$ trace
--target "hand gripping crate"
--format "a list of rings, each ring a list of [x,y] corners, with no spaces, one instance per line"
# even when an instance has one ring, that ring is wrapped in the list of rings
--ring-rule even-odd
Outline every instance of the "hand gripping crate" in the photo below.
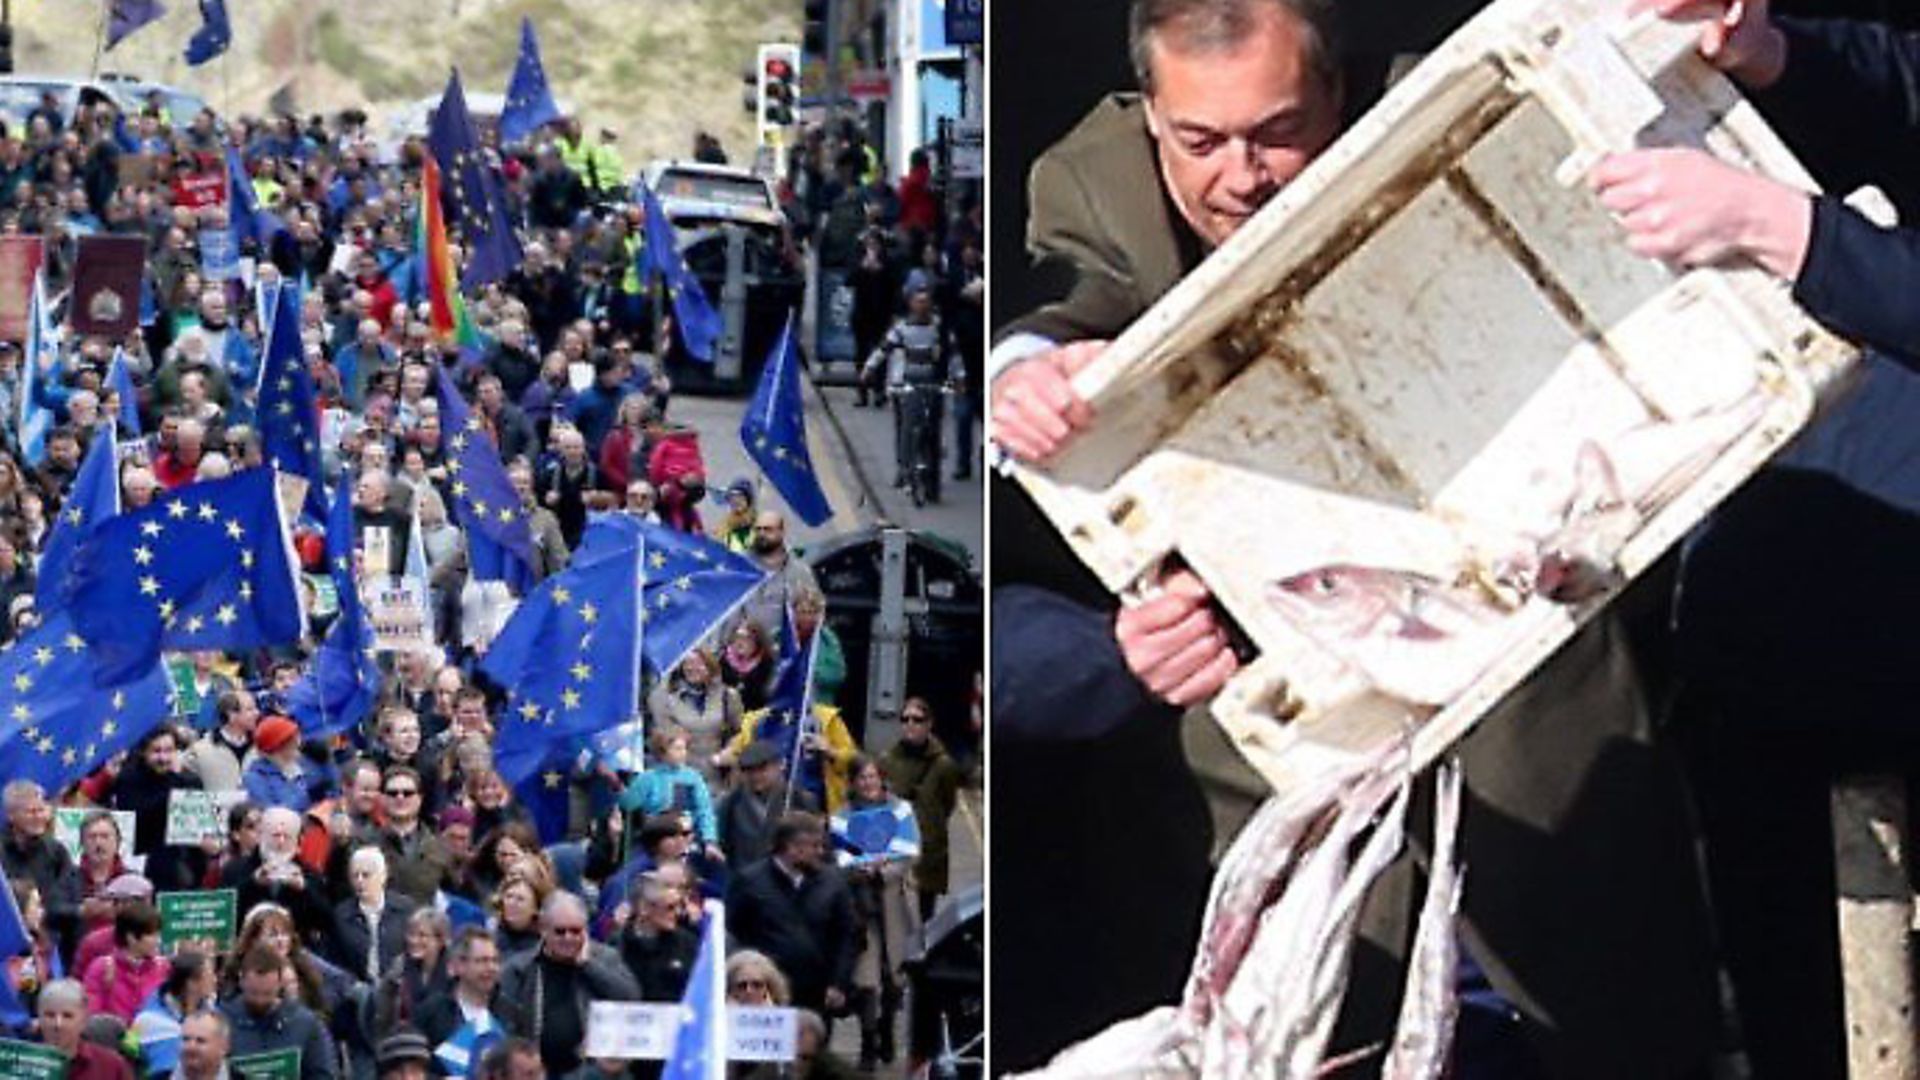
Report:
[[[1277,786],[1412,730],[1416,767],[1442,752],[1804,426],[1845,384],[1858,356],[1793,305],[1786,286],[1757,269],[1732,266],[1681,273],[1632,254],[1582,178],[1602,152],[1639,146],[1691,146],[1810,191],[1816,186],[1734,86],[1694,55],[1695,28],[1625,14],[1626,0],[1499,0],[1446,41],[1295,181],[1074,379],[1097,415],[1093,427],[1047,468],[1016,471],[1039,505],[1109,588],[1124,595],[1151,583],[1171,557],[1194,569],[1259,651],[1215,700],[1212,710],[1253,765]],[[1615,572],[1597,594],[1566,604],[1534,590],[1542,552],[1571,544]]]

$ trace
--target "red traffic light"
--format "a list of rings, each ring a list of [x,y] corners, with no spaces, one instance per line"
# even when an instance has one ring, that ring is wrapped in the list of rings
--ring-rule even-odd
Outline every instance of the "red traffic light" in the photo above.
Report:
[[[785,80],[792,78],[793,70],[791,62],[786,57],[768,57],[765,66],[765,73],[769,79]]]

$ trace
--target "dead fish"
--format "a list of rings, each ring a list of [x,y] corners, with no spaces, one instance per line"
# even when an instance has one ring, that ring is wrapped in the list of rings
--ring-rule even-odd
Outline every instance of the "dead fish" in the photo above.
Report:
[[[1458,955],[1457,922],[1465,875],[1456,855],[1461,799],[1462,772],[1457,760],[1449,759],[1438,768],[1435,784],[1434,847],[1427,884],[1408,965],[1407,982],[1395,1035],[1381,1074],[1383,1080],[1438,1080],[1446,1072],[1458,1015],[1457,971]]]
[[[1287,577],[1271,584],[1265,592],[1270,603],[1297,628],[1361,672],[1380,691],[1415,705],[1444,705],[1458,695],[1497,654],[1505,639],[1499,630],[1507,614],[1483,589],[1470,585],[1452,585],[1413,571],[1336,563]]]
[[[1559,603],[1578,603],[1623,584],[1617,561],[1618,553],[1656,512],[1673,500],[1764,413],[1767,398],[1755,391],[1729,406],[1683,419],[1645,424],[1608,439],[1605,445],[1593,440],[1584,441],[1576,452],[1570,493],[1563,503],[1560,527],[1541,540],[1531,561],[1533,591]]]

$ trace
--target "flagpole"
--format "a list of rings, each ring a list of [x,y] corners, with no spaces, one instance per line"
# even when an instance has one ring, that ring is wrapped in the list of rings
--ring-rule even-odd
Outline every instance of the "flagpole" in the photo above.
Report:
[[[645,742],[648,726],[643,694],[644,678],[643,659],[646,609],[645,598],[645,561],[646,543],[644,532],[635,543],[635,571],[633,575],[636,610],[632,663],[635,717],[641,721],[637,738],[630,737],[629,749],[640,772],[645,767]]]
[[[103,0],[101,13],[99,21],[89,78],[97,78],[100,66],[112,7],[114,0]]]

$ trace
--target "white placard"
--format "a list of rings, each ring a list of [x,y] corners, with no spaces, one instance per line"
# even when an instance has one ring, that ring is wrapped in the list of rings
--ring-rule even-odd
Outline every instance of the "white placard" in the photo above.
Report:
[[[383,652],[425,651],[433,648],[427,583],[420,578],[389,578],[372,589],[367,608],[368,618],[374,633],[376,649]]]
[[[686,1008],[678,1003],[648,1003],[597,1001],[591,1003],[584,1057],[620,1060],[661,1060],[668,1056]],[[797,1055],[797,1011],[790,1007],[729,1006],[729,1061],[791,1062]]]
[[[227,839],[227,816],[231,807],[246,799],[247,794],[244,790],[208,791],[180,789],[170,792],[167,816],[166,844],[198,847],[209,834],[224,845]]]

